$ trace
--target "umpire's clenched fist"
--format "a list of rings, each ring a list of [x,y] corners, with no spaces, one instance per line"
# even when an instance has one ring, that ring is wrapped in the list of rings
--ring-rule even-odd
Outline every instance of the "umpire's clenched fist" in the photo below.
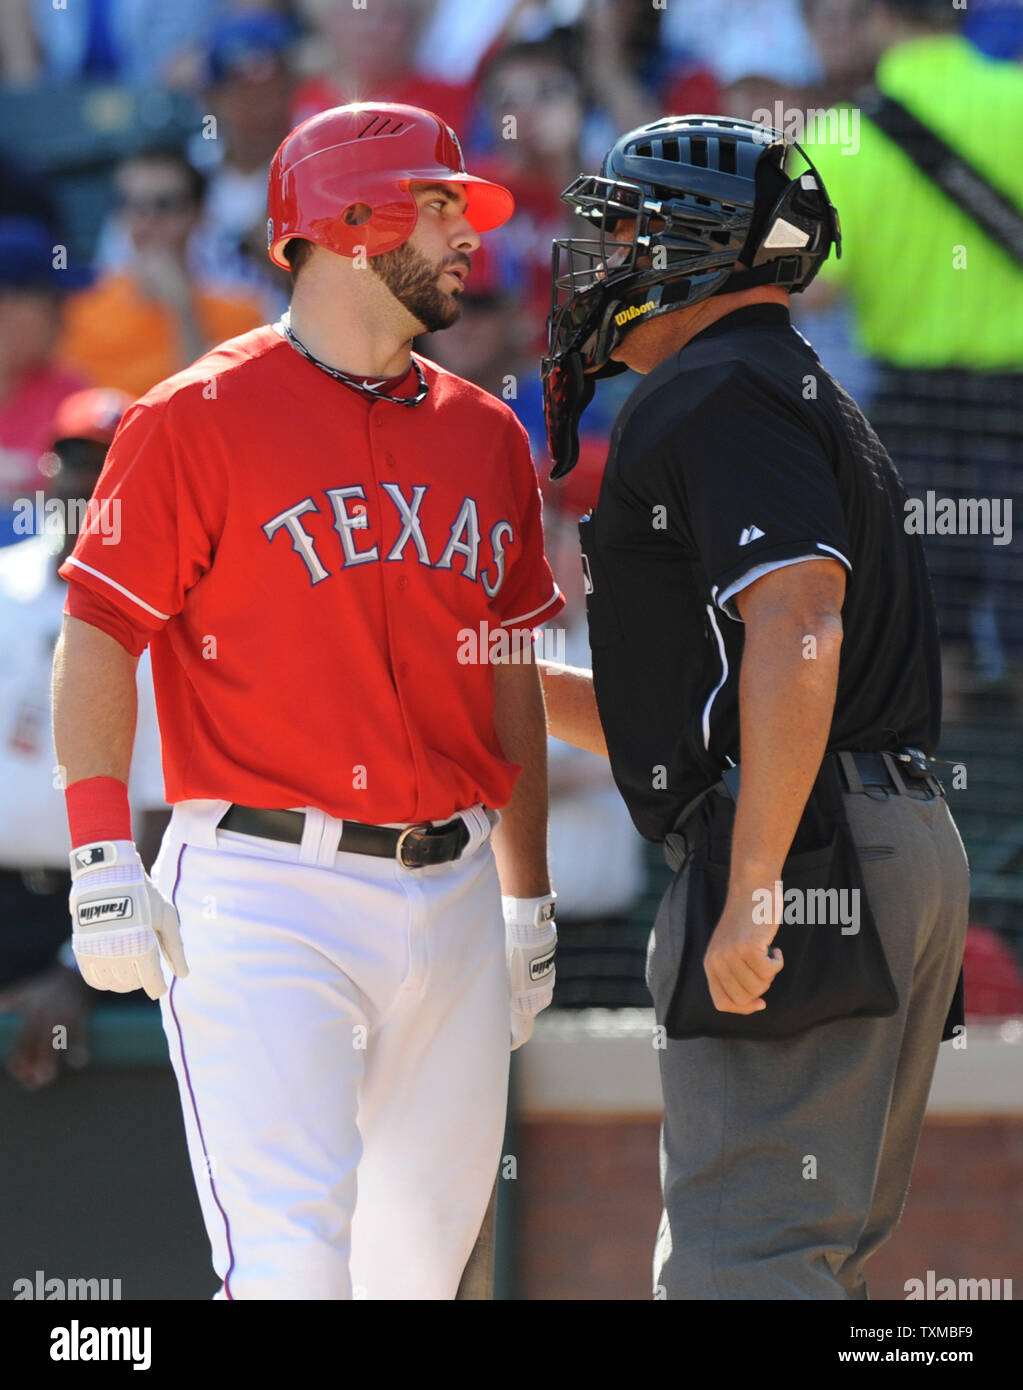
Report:
[[[781,948],[771,948],[771,942],[777,931],[777,924],[753,922],[752,896],[745,892],[740,898],[729,896],[704,956],[704,967],[714,1005],[719,1011],[747,1015],[763,1010],[766,1006],[763,996],[784,964]]]

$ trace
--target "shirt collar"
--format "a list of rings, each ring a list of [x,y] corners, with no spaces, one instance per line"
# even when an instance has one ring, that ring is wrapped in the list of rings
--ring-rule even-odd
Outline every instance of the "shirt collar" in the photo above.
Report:
[[[698,341],[723,334],[733,330],[749,327],[767,327],[782,328],[791,326],[791,319],[789,307],[778,303],[757,303],[740,307],[725,315],[698,333],[683,347],[682,351]]]

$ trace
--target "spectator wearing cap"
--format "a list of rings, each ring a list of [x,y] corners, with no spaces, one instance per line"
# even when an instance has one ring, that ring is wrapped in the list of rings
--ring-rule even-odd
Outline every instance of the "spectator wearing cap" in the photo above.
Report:
[[[285,276],[278,286],[266,256],[267,178],[272,155],[292,127],[290,109],[293,84],[289,56],[295,40],[294,25],[281,15],[254,11],[227,15],[213,26],[206,58],[203,108],[216,118],[215,138],[195,137],[189,152],[208,177],[202,222],[192,243],[190,264],[198,275],[224,285],[239,285],[264,296],[264,318],[275,317],[286,305]]]
[[[868,413],[905,481],[910,499],[922,509],[928,497],[951,500],[957,518],[970,506],[999,504],[1010,517],[1023,515],[1019,460],[1023,451],[1023,264],[976,221],[973,196],[950,197],[873,118],[861,94],[852,112],[861,115],[855,147],[844,145],[828,125],[809,131],[807,146],[842,217],[843,256],[827,264],[805,298],[814,305],[842,292],[851,304],[858,343],[876,362],[876,388]],[[1023,72],[1018,65],[987,59],[956,31],[961,14],[942,0],[860,0],[856,11],[864,42],[871,48],[876,91],[896,101],[955,153],[1008,204],[1023,214],[1023,168],[1018,157],[1017,134],[1023,124]],[[961,528],[944,533],[935,525],[923,535],[943,640],[947,717],[1018,711],[1023,652],[1023,606],[1020,601],[1018,541]],[[851,0],[803,0],[825,63],[838,61],[834,10],[847,10]]]
[[[81,373],[55,364],[54,355],[66,293],[87,278],[73,268],[63,268],[62,250],[52,231],[42,223],[19,217],[0,218],[0,544],[7,545],[14,539],[11,508],[16,498],[40,486],[39,457],[49,446],[53,413],[64,397],[86,383]]]
[[[133,259],[129,269],[102,277],[93,287],[71,297],[58,350],[62,362],[83,372],[92,382],[116,387],[137,398],[157,382],[185,367],[215,344],[251,330],[265,320],[260,300],[249,291],[221,288],[193,278],[188,265],[188,243],[201,218],[206,179],[176,150],[153,150],[128,157],[117,170],[116,181],[120,210],[132,241]]]
[[[67,914],[69,841],[61,781],[51,734],[50,693],[53,649],[61,626],[67,587],[57,569],[71,549],[115,431],[130,398],[113,390],[92,388],[67,395],[48,424],[44,470],[48,479],[44,505],[29,497],[18,515],[24,539],[0,552],[0,783],[4,788],[0,808],[0,1012],[19,1011],[21,1018],[7,1069],[24,1086],[33,1090],[56,1079],[59,1061],[82,1062],[88,994],[70,957]],[[139,663],[140,698],[132,771],[137,809],[136,832],[146,840],[146,863],[154,857],[166,819],[154,699],[147,655]],[[68,1028],[66,1051],[54,1050],[54,1023]]]

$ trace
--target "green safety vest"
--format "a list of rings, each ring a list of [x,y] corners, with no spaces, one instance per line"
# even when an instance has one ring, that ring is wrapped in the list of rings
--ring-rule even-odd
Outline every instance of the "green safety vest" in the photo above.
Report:
[[[898,147],[862,116],[847,106],[807,124],[805,144],[839,213],[843,236],[842,260],[831,257],[819,274],[843,288],[853,304],[858,345],[870,356],[893,365],[912,368],[964,367],[979,370],[1023,371],[1023,269],[927,179]],[[1023,67],[987,58],[956,35],[908,40],[886,51],[878,65],[875,79],[881,91],[900,101],[1019,208],[1023,210]]]

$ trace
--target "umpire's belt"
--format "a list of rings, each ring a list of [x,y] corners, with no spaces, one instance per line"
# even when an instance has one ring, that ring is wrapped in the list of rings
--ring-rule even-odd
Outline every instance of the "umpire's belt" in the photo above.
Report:
[[[825,755],[825,759],[835,758],[840,768],[843,782],[849,792],[871,794],[868,789],[881,788],[917,799],[927,799],[944,796],[944,790],[933,770],[933,761],[918,749],[904,749],[897,752],[874,752],[833,750]],[[676,819],[673,829],[677,833],[695,809],[716,787],[720,787],[735,800],[738,796],[741,768],[737,765],[725,770],[720,782],[698,794],[684,807]]]
[[[399,828],[371,825],[344,820],[337,849],[344,852],[396,859],[404,868],[417,868],[451,862],[459,858],[470,839],[470,830],[461,817],[440,825],[419,823]],[[294,844],[302,843],[306,819],[304,811],[253,808],[232,804],[216,828]]]
[[[846,786],[853,794],[871,786],[892,789],[901,794],[918,797],[944,796],[944,788],[935,773],[933,760],[919,750],[910,748],[894,752],[833,751],[830,755],[838,760]]]
[[[882,788],[919,799],[926,799],[944,795],[944,790],[933,770],[934,762],[918,749],[904,749],[896,752],[874,752],[833,750],[825,755],[825,759],[833,758],[838,762],[844,783],[850,793],[861,793],[870,788]],[[740,768],[736,766],[726,770],[722,779],[733,798],[737,797]]]

